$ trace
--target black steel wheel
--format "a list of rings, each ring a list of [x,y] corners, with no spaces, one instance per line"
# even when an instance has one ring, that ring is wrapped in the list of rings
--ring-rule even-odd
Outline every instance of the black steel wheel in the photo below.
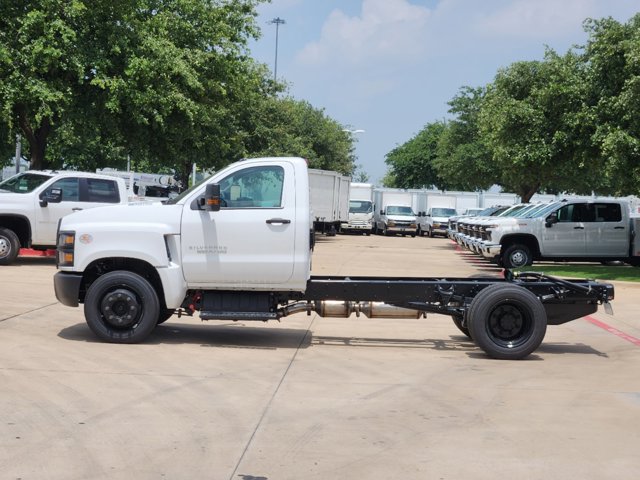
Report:
[[[19,254],[20,244],[18,237],[11,229],[2,227],[0,230],[0,265],[9,265],[13,263]]]
[[[91,330],[102,340],[114,343],[136,343],[144,340],[158,324],[161,312],[157,293],[150,283],[144,278],[134,273],[126,271],[114,271],[101,276],[90,285],[85,298],[84,311],[87,323]]]
[[[482,290],[473,300],[468,311],[468,326],[471,336],[475,343],[491,357],[499,359],[523,359],[539,347],[546,333],[547,321],[546,312],[542,303],[536,296],[525,288],[516,285],[502,284],[494,284]]]
[[[527,246],[519,244],[513,244],[505,249],[504,253],[502,255],[502,262],[505,268],[517,268],[527,266],[532,264],[533,260],[530,249]]]

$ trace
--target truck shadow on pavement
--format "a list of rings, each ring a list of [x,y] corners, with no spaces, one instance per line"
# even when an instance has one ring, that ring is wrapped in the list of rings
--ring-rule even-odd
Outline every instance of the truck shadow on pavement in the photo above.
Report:
[[[157,327],[142,344],[152,345],[169,344],[198,344],[207,347],[247,348],[268,349],[291,348],[289,349],[308,348],[311,344],[311,333],[304,329],[271,329],[267,327],[245,327],[241,324],[209,325],[191,325],[168,322]],[[80,323],[61,330],[58,336],[66,340],[96,343],[103,343],[91,331],[85,323]]]
[[[471,358],[489,358],[470,339],[462,335],[452,335],[447,339],[419,338],[398,338],[314,335],[310,330],[298,329],[259,327],[246,327],[242,324],[208,325],[184,325],[168,322],[157,327],[154,331],[143,343],[149,345],[174,344],[192,344],[204,347],[257,349],[305,349],[312,346],[323,347],[425,349],[439,351],[458,351],[466,353]],[[592,355],[608,358],[608,355],[584,344],[544,343],[526,360],[544,360],[535,353],[555,355],[559,354]],[[66,340],[94,343],[102,343],[90,330],[84,322],[60,330],[58,336]]]

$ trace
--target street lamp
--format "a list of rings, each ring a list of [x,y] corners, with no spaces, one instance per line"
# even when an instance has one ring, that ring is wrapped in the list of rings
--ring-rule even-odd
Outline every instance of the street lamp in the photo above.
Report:
[[[276,26],[276,40],[275,55],[274,78],[274,83],[277,79],[277,73],[278,53],[278,44],[279,26],[286,24],[285,20],[280,18],[281,17],[277,17],[266,23],[277,25]]]
[[[348,129],[346,128],[341,130],[344,132],[347,132],[351,134],[364,133],[365,133],[365,130],[361,129]]]

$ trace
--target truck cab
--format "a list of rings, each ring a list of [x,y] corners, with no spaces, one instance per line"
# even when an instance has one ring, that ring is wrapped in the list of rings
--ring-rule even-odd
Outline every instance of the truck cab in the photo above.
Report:
[[[0,183],[0,265],[7,265],[14,262],[21,248],[47,249],[56,247],[56,229],[61,218],[76,211],[127,202],[128,198],[124,181],[120,179],[84,172],[28,171],[14,176]]]
[[[379,211],[379,215],[376,222],[376,230],[383,235],[391,235],[396,234],[416,236],[417,232],[417,218],[410,205],[386,205],[383,209]]]

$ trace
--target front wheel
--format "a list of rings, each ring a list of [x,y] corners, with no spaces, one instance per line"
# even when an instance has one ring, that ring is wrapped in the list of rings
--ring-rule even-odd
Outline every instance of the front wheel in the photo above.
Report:
[[[102,340],[113,343],[137,343],[143,341],[157,325],[161,316],[160,304],[156,291],[146,279],[134,273],[126,271],[115,271],[104,274],[92,283],[87,292],[85,299],[84,312],[87,323],[91,330]]]
[[[502,262],[505,268],[517,268],[531,265],[534,262],[530,250],[527,246],[519,244],[513,244],[506,248],[502,256]]]
[[[523,359],[539,347],[546,333],[547,321],[546,312],[542,303],[533,293],[523,287],[505,284],[494,284],[480,291],[470,304],[467,318],[469,330],[471,337],[480,348],[491,357],[499,359]]]
[[[0,228],[0,265],[9,265],[13,263],[19,254],[20,244],[18,237],[12,229],[2,227],[4,228]]]

